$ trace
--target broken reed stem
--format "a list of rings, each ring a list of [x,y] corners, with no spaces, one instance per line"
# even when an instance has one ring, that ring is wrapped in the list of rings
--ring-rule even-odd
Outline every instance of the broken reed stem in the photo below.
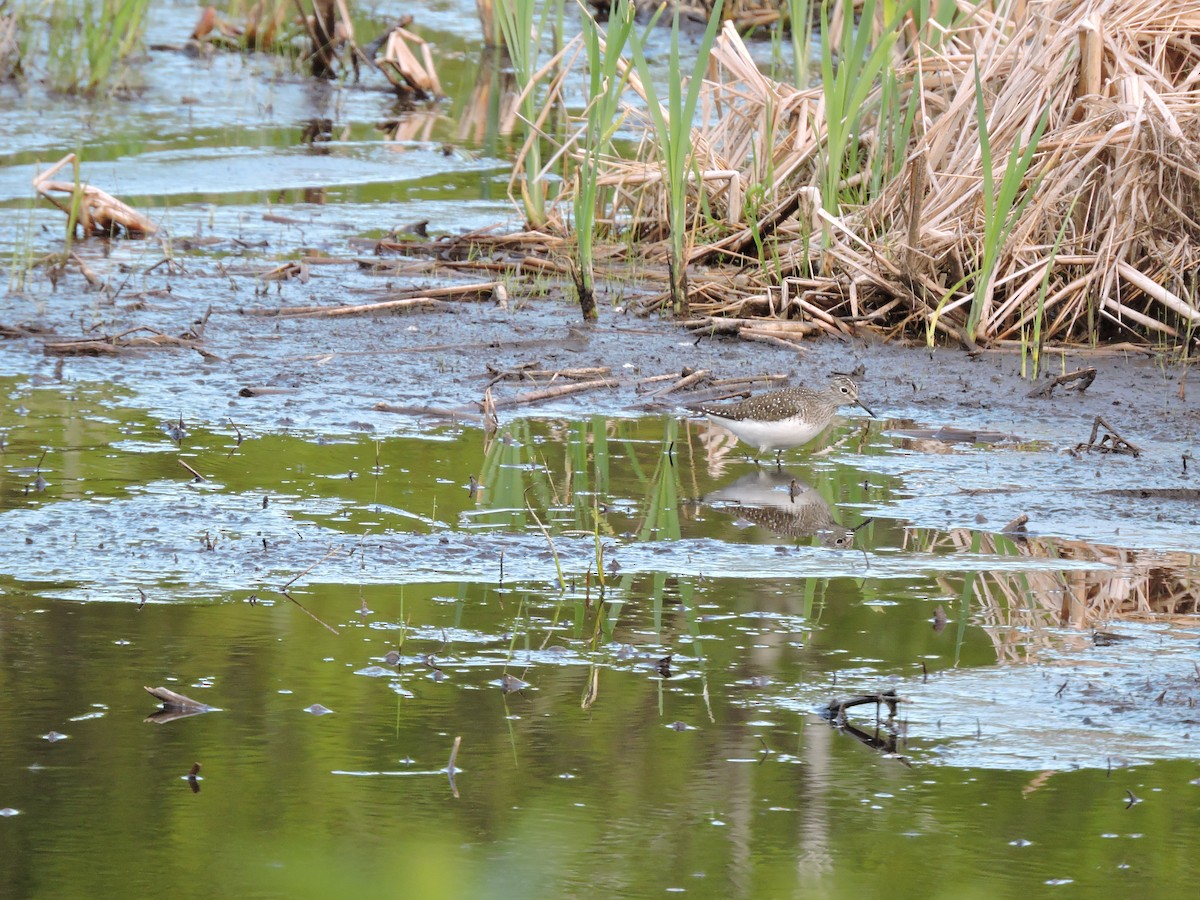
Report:
[[[279,592],[286,594],[287,589],[298,580],[335,555],[341,552],[339,548],[335,547],[331,547],[322,558],[318,560],[301,572],[296,575],[283,585]]]
[[[446,770],[449,774],[453,774],[457,771],[455,764],[462,740],[461,736],[456,736],[453,745]]]
[[[284,589],[279,592],[299,608],[312,619],[335,635],[339,635],[340,633],[337,628],[326,623],[301,603],[293,597]]]
[[[492,405],[492,409],[503,409],[525,404],[533,403],[606,387],[618,387],[618,382],[608,379],[599,379],[590,381],[567,384],[524,393],[514,397],[495,400]]]
[[[658,397],[689,388],[698,383],[708,378],[710,374],[709,370],[705,369],[700,369],[685,375],[669,386],[655,392],[651,397]]]
[[[177,459],[177,462],[184,468],[192,474],[197,481],[207,481],[207,479],[185,461],[182,459]]]

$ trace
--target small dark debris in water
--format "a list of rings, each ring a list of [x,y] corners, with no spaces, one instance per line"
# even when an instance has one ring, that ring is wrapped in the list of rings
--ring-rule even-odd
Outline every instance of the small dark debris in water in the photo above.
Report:
[[[656,668],[657,670],[662,677],[668,679],[672,677],[671,664],[673,656],[669,655],[657,661]]]
[[[760,688],[770,686],[773,682],[770,676],[761,675],[750,677],[749,682],[751,686]]]
[[[48,486],[48,482],[39,474],[32,485],[33,490],[38,493],[44,492]]]
[[[186,778],[193,793],[200,793],[199,774],[201,768],[201,764],[196,761],[191,768]]]
[[[1126,791],[1128,798],[1125,809],[1129,809],[1139,803],[1143,802],[1141,798],[1137,797],[1131,790],[1126,789]]]
[[[42,735],[42,739],[47,741],[53,743],[69,739],[69,735],[52,730],[46,734]]]
[[[161,426],[162,430],[173,440],[177,443],[181,443],[189,434],[181,415],[177,422],[164,422]]]
[[[269,502],[269,495],[264,495],[262,499],[262,508],[267,510]]]
[[[832,727],[890,758],[898,761],[907,766],[911,765],[906,757],[897,753],[898,736],[892,725],[900,700],[893,689],[881,693],[859,695],[845,700],[834,700],[818,712],[829,721]],[[850,723],[846,715],[846,709],[863,704],[876,704],[876,722],[873,731],[869,732],[859,728]],[[886,704],[889,712],[886,724],[879,718],[879,707]]]
[[[1163,704],[1167,695],[1167,690],[1165,689],[1156,697],[1154,702],[1159,705]]]
[[[316,716],[321,716],[329,714],[333,714],[334,711],[318,703],[305,708],[304,711]]]
[[[401,657],[400,653],[394,649],[385,653],[384,660],[386,664],[394,666],[399,664]]]
[[[631,658],[636,655],[636,649],[630,644],[620,644],[616,650],[616,657],[620,662]]]
[[[934,611],[932,619],[932,628],[935,633],[941,633],[945,628],[948,622],[948,617],[942,605],[938,605]]]
[[[1060,698],[1068,685],[1069,681],[1064,681],[1060,686],[1055,693],[1056,698]]]
[[[215,708],[164,687],[154,687],[144,686],[144,690],[163,704],[164,710],[177,711],[184,711],[192,713],[215,711]]]
[[[823,717],[837,721],[844,720],[846,711],[851,708],[864,704],[887,705],[890,718],[895,716],[901,699],[894,690],[889,691],[858,695],[844,700],[831,700],[827,706],[820,712]]]
[[[301,143],[308,144],[331,141],[333,137],[333,123],[330,118],[322,117],[314,117],[307,121],[301,133]]]
[[[1119,643],[1123,641],[1129,641],[1134,639],[1133,636],[1111,632],[1095,631],[1092,635],[1095,646],[1107,646]]]
[[[1133,488],[1129,489],[1110,489],[1099,492],[1106,495],[1140,499],[1173,500],[1200,502],[1200,489],[1188,488]]]
[[[506,673],[502,677],[498,683],[503,693],[507,694],[520,691],[529,686],[529,684],[511,675]]]
[[[676,721],[669,724],[667,727],[671,730],[678,732],[683,732],[695,729],[693,727],[682,721]]]
[[[256,593],[252,593],[246,598],[246,602],[253,606],[257,605],[259,599]]]
[[[445,673],[434,661],[434,656],[431,654],[426,656],[423,662],[431,670],[430,677],[436,682],[442,682],[448,677]]]
[[[271,395],[278,395],[295,393],[295,390],[291,388],[278,388],[262,386],[248,386],[241,388],[238,392],[238,396],[245,398],[250,398]]]

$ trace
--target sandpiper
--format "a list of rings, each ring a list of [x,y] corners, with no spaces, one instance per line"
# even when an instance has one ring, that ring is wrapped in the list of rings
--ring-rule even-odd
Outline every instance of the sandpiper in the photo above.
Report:
[[[848,405],[858,405],[875,418],[874,413],[859,400],[857,383],[847,376],[835,375],[825,388],[818,390],[801,386],[771,391],[729,404],[696,406],[696,410],[706,415],[710,421],[729,430],[741,440],[757,449],[756,456],[764,450],[775,450],[777,462],[782,450],[802,445],[812,440],[828,426],[839,408]]]

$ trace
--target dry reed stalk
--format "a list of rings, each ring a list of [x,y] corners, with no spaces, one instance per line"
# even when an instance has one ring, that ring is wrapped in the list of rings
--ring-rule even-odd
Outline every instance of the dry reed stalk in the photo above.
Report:
[[[1130,550],[1069,540],[1011,539],[964,529],[936,532],[912,529],[905,536],[905,546],[929,552],[939,548],[972,553],[974,539],[979,539],[978,552],[1048,560],[1081,561],[1097,564],[1094,569],[978,573],[972,584],[972,614],[981,617],[994,642],[1000,662],[1026,662],[1038,659],[1039,651],[1061,646],[1063,626],[1085,633],[1114,621],[1193,621],[1200,608],[1200,591],[1196,577],[1197,557],[1188,553]],[[947,594],[957,595],[962,589],[945,579],[938,579]]]
[[[595,379],[587,381],[570,383],[557,386],[528,392],[512,397],[491,401],[490,408],[495,410],[533,403],[606,387],[616,387],[618,382],[608,379]]]
[[[420,98],[431,97],[435,98],[445,96],[436,72],[430,47],[424,39],[402,27],[397,26],[389,33],[380,55],[373,61],[395,88],[406,93],[416,93]]]
[[[77,220],[85,235],[107,236],[124,230],[129,235],[142,236],[154,233],[158,227],[147,218],[119,200],[100,189],[88,184],[54,181],[53,176],[66,166],[76,161],[76,155],[72,152],[33,179],[33,186],[38,193],[66,214],[71,217],[77,190],[79,194]],[[61,201],[54,194],[66,195],[66,202]]]
[[[1200,4],[1155,0],[1072,0],[1037,4],[1000,0],[993,4],[960,5],[958,20],[946,31],[910,18],[903,23],[892,66],[901,108],[912,98],[918,111],[898,171],[880,165],[890,135],[876,114],[861,125],[859,170],[842,184],[866,191],[865,203],[841,202],[836,216],[822,206],[818,167],[827,133],[822,89],[798,90],[763,75],[728,22],[715,44],[693,139],[698,177],[689,185],[695,262],[731,261],[740,267],[739,285],[713,286],[693,300],[697,315],[781,315],[776,299],[781,275],[807,280],[797,307],[839,333],[864,326],[937,332],[964,343],[1012,339],[1041,324],[1041,341],[1071,342],[1102,335],[1140,339],[1157,334],[1179,341],[1200,322],[1192,275],[1200,266],[1200,91]],[[654,260],[662,257],[663,219],[667,203],[648,137],[628,159],[603,158],[602,184],[614,188],[608,209],[596,211],[598,224],[634,237],[638,253]],[[1011,149],[1028,147],[1044,118],[1045,128],[1022,178],[1006,240],[987,252],[981,136],[993,147],[994,184],[1001,184]],[[626,121],[650,129],[643,113],[631,106]],[[830,16],[833,29],[850,8],[839,2]],[[989,275],[983,274],[984,252],[997,254]],[[885,171],[881,183],[867,190],[874,171]]]

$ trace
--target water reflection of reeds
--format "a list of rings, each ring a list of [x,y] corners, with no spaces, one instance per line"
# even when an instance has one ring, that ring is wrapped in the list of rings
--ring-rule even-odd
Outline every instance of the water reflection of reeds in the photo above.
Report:
[[[924,529],[906,530],[904,548],[920,552],[967,552],[1097,564],[1095,568],[1013,572],[985,570],[969,574],[959,585],[942,576],[936,581],[947,594],[961,597],[963,618],[970,614],[977,616],[992,635],[1000,662],[1034,658],[1038,648],[1062,645],[1064,628],[1087,633],[1115,620],[1160,621],[1186,619],[1190,625],[1200,610],[1200,561],[1191,553],[1120,548],[1074,540],[1019,537],[956,529],[944,532]]]

